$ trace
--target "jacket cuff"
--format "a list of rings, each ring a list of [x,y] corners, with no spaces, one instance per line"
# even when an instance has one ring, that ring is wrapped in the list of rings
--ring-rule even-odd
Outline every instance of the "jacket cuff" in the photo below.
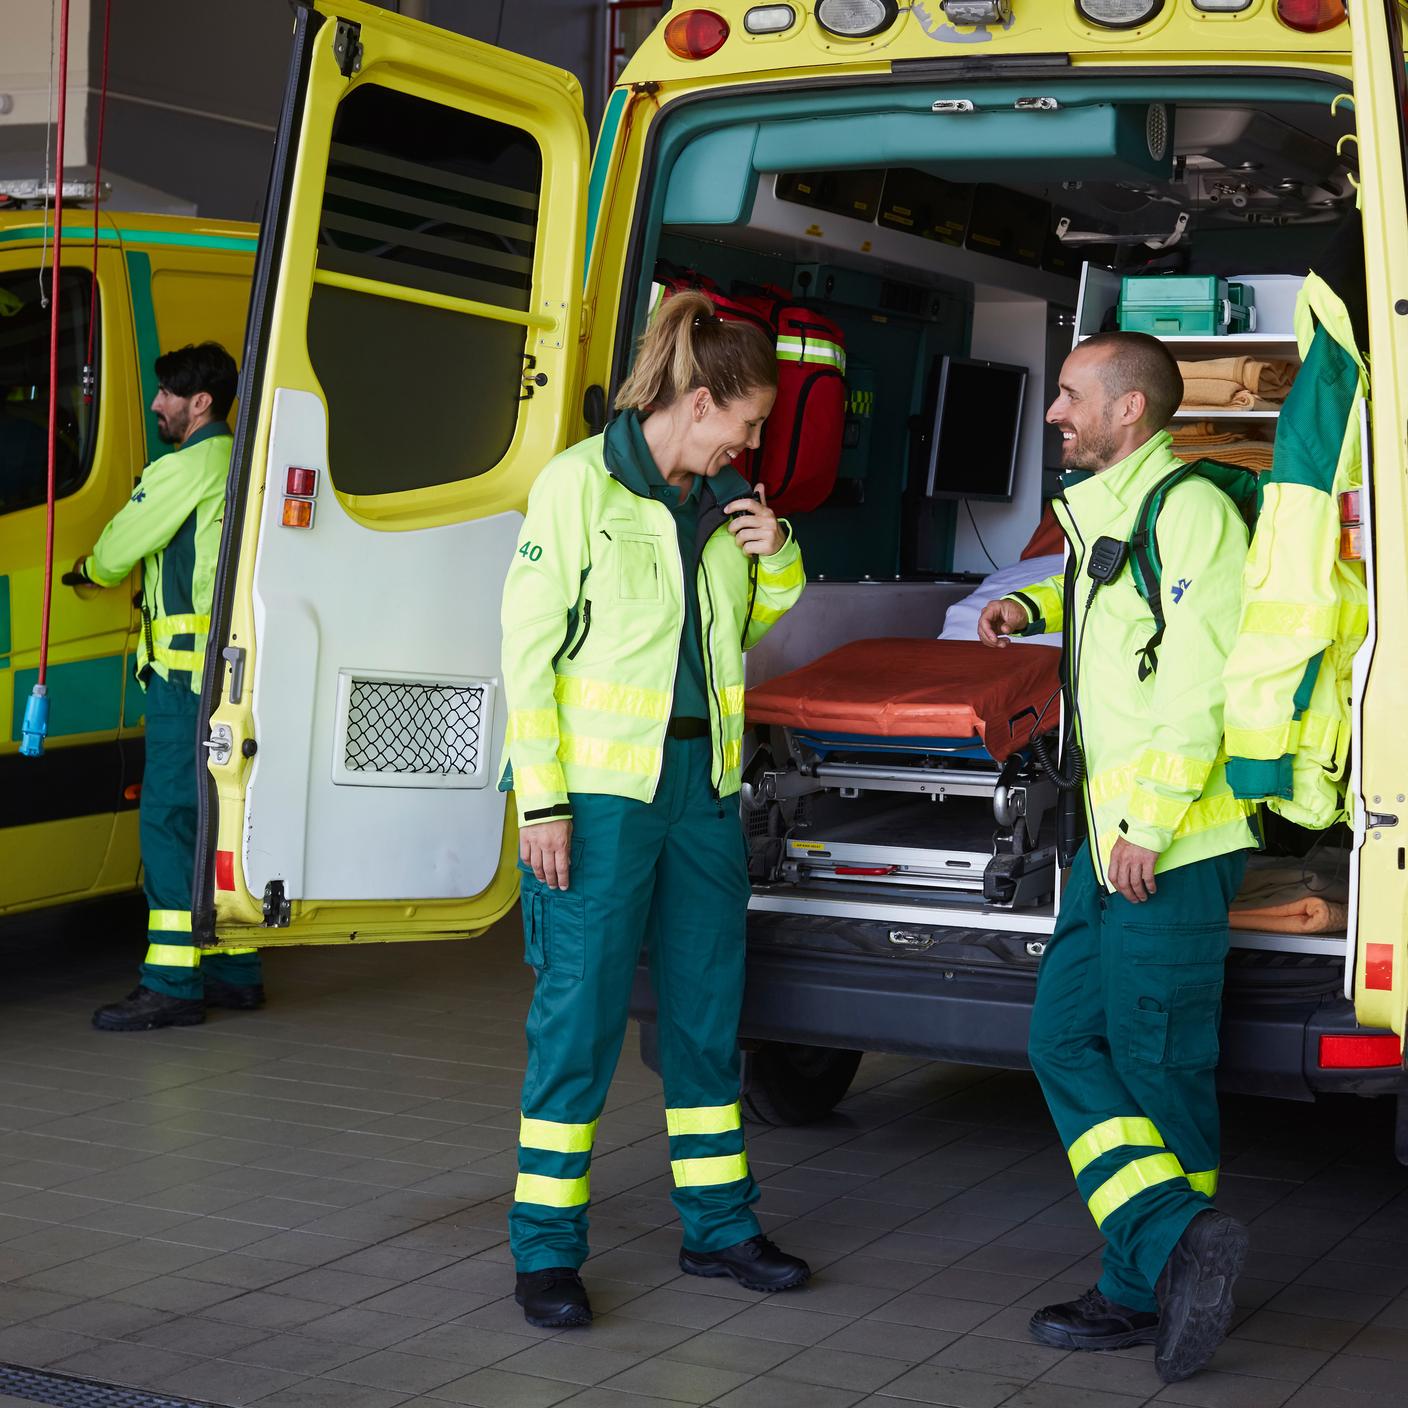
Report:
[[[127,574],[116,578],[107,578],[98,569],[95,555],[89,554],[83,561],[83,570],[91,583],[103,587],[118,586]]]
[[[1028,623],[1019,634],[1024,635],[1045,634],[1047,629],[1042,615],[1034,599],[1022,592],[1013,592],[1004,596],[1002,600],[1014,602],[1027,612]]]
[[[1260,801],[1270,798],[1290,799],[1293,795],[1292,755],[1287,754],[1278,759],[1270,760],[1233,757],[1228,759],[1225,766],[1225,776],[1234,796],[1239,799]]]
[[[518,801],[518,820],[520,829],[551,822],[571,819],[573,814],[570,803],[566,799],[556,802],[542,798],[529,798],[526,805],[521,797]]]
[[[1118,832],[1119,836],[1132,844],[1153,852],[1161,854],[1169,848],[1172,838],[1172,831],[1147,822],[1129,820],[1127,816],[1119,824]]]
[[[800,555],[800,548],[796,541],[790,521],[786,519],[779,519],[779,524],[786,529],[786,539],[776,553],[758,558],[759,566],[770,572],[780,571],[791,565]]]

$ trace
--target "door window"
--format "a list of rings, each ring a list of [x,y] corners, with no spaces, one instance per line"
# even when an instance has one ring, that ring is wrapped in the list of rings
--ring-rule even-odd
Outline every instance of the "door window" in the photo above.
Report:
[[[50,309],[41,295],[39,271],[33,269],[0,274],[0,515],[42,504],[47,496],[47,446],[50,379]],[[97,408],[96,385],[93,400],[84,402],[83,368],[87,350],[91,273],[75,271],[61,274],[56,455],[56,493],[59,498],[73,493],[86,480],[91,462]],[[94,360],[99,356],[94,336]]]
[[[338,106],[319,228],[318,271],[309,314],[308,351],[328,403],[331,473],[339,491],[352,495],[386,494],[450,483],[484,474],[505,457],[518,423],[543,163],[536,140],[522,129],[374,84],[362,84]]]

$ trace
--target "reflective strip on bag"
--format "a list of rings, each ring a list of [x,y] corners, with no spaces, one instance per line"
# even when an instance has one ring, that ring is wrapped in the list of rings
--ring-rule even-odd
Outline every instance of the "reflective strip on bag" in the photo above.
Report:
[[[1225,731],[1225,748],[1232,757],[1266,761],[1274,761],[1293,751],[1299,736],[1299,725],[1288,722],[1271,727],[1257,729],[1228,726]]]
[[[1114,1117],[1092,1127],[1073,1142],[1068,1151],[1073,1174],[1078,1175],[1093,1161],[1112,1150],[1126,1146],[1166,1147],[1165,1141],[1154,1124],[1145,1117]]]
[[[673,697],[670,692],[626,684],[613,683],[575,676],[558,676],[555,685],[555,697],[560,705],[667,723],[670,716]]]
[[[1216,1194],[1219,1178],[1219,1170],[1215,1168],[1208,1171],[1190,1173],[1186,1175],[1193,1190],[1211,1198]]]
[[[745,1153],[690,1159],[672,1160],[671,1165],[675,1186],[680,1188],[716,1186],[738,1181],[748,1176],[748,1165]]]
[[[148,930],[156,932],[175,932],[190,933],[192,928],[191,911],[150,910],[148,918]]]
[[[828,365],[834,366],[844,375],[846,368],[846,353],[837,343],[819,338],[799,339],[791,336],[778,338],[776,345],[776,356],[779,361]]]
[[[517,1176],[514,1199],[518,1202],[561,1208],[577,1207],[586,1204],[590,1197],[590,1175],[586,1174],[574,1179],[556,1178],[544,1175],[520,1172]]]
[[[193,969],[198,967],[200,962],[200,950],[193,945],[149,944],[144,963],[155,966]]]
[[[519,1144],[525,1147],[567,1154],[591,1152],[598,1122],[572,1124],[555,1122],[521,1115]]]
[[[1144,1157],[1127,1164],[1097,1188],[1088,1201],[1089,1208],[1097,1226],[1102,1226],[1105,1220],[1134,1197],[1150,1188],[1174,1179],[1185,1179],[1184,1172],[1177,1158],[1173,1154],[1165,1153]]]
[[[1338,605],[1308,606],[1298,603],[1254,601],[1245,606],[1240,630],[1244,634],[1272,635],[1295,638],[1334,639],[1340,614]]]
[[[670,1137],[688,1135],[709,1135],[727,1133],[741,1128],[741,1109],[739,1101],[725,1106],[666,1109],[667,1131]]]

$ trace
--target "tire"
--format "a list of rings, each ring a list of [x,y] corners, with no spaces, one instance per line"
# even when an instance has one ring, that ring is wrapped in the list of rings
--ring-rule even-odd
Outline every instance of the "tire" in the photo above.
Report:
[[[748,1115],[759,1122],[778,1126],[805,1125],[827,1116],[847,1093],[860,1062],[862,1053],[814,1046],[767,1042],[748,1054],[747,1089],[741,1100]]]

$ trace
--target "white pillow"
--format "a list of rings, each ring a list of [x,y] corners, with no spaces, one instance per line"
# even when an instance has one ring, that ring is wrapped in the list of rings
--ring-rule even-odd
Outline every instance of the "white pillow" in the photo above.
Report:
[[[1063,555],[1055,554],[1022,560],[1014,565],[1000,569],[987,577],[971,595],[949,607],[939,639],[956,640],[973,640],[978,638],[978,622],[982,609],[989,601],[1043,581],[1060,573],[1063,566]],[[1014,643],[1056,646],[1061,645],[1061,636],[1059,632],[1030,636],[1013,636]]]

